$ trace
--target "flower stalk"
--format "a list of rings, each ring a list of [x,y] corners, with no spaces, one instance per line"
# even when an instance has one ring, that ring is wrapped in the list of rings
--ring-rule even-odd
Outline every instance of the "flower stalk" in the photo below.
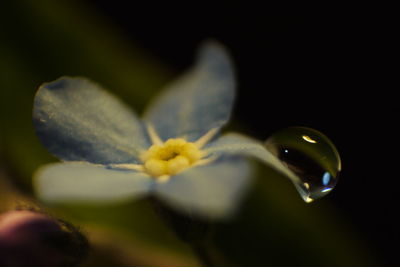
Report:
[[[177,212],[164,204],[157,199],[149,197],[149,200],[156,213],[165,224],[165,225],[171,229],[180,240],[188,244],[192,249],[194,253],[203,264],[206,267],[218,267],[215,264],[210,252],[209,246],[215,224],[210,220],[202,218],[197,218],[189,213],[191,212],[185,213]]]

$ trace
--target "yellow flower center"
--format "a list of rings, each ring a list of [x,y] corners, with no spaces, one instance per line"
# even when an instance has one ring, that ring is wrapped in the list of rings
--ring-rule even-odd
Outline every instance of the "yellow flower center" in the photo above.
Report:
[[[157,177],[167,175],[167,176],[176,174],[184,170],[198,162],[204,155],[204,154],[195,143],[189,142],[181,138],[175,139],[168,139],[165,143],[152,145],[147,151],[142,154],[141,159],[143,162],[145,172],[152,176]]]

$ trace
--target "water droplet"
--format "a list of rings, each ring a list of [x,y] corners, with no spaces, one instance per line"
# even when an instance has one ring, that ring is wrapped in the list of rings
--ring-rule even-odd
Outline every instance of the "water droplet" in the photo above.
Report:
[[[331,191],[336,185],[341,168],[341,162],[339,154],[332,142],[323,134],[313,129],[304,127],[291,127],[274,133],[265,143],[267,149],[276,156],[293,172],[299,177],[299,180],[292,181],[305,202],[310,202],[325,195]]]

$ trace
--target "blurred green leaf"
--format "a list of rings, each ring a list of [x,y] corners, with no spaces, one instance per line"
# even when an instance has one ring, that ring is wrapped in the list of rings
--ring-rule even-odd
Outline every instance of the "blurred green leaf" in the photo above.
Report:
[[[120,35],[117,30],[108,25],[105,20],[90,10],[90,6],[78,1],[20,1],[2,1],[0,12],[0,28],[2,35],[0,45],[0,106],[1,138],[0,142],[5,148],[10,159],[18,168],[24,178],[28,178],[34,169],[39,165],[51,159],[40,145],[33,131],[31,120],[32,101],[35,92],[41,83],[54,80],[63,75],[80,76],[89,77],[115,92],[127,102],[140,111],[154,92],[164,85],[171,75],[168,70],[142,50],[134,46]]]

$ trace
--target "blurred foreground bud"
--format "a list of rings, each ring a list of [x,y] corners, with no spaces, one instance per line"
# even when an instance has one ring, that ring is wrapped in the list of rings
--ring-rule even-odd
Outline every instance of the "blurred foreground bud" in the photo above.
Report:
[[[86,256],[88,249],[88,243],[85,237],[77,230],[69,224],[40,213],[31,211],[10,211],[0,215],[0,266],[5,267],[24,267],[28,266],[47,267],[56,267],[61,266],[70,267],[77,266]]]

